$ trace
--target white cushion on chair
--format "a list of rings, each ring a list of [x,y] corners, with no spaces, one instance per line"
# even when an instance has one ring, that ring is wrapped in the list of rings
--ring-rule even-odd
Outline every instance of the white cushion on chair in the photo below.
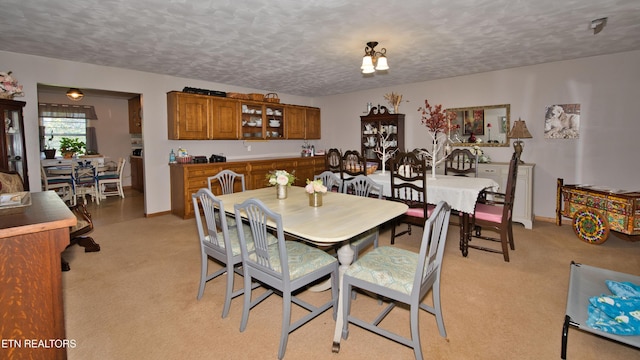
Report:
[[[383,246],[372,250],[364,255],[348,268],[345,274],[355,278],[392,289],[407,294],[411,293],[418,261],[418,254],[404,249],[388,246]]]

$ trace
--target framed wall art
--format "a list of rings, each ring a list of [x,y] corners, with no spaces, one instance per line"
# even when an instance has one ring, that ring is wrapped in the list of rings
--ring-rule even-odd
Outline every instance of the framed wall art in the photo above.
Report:
[[[464,121],[464,134],[484,135],[484,110],[481,109],[479,110],[474,109],[474,110],[464,113],[465,118]]]
[[[580,117],[580,104],[559,104],[545,107],[545,114],[544,137],[547,139],[575,139],[579,138]]]

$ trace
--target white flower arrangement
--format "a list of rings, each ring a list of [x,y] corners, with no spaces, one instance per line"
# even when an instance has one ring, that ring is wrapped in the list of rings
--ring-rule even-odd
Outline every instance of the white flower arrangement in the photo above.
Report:
[[[322,179],[312,180],[307,179],[306,181],[307,185],[305,187],[306,192],[310,194],[319,193],[326,193],[328,189],[327,188],[324,184],[323,185]]]
[[[284,170],[276,170],[271,172],[266,176],[270,185],[272,186],[279,185],[284,185],[291,186],[295,180],[295,175],[291,174]]]
[[[14,97],[20,97],[24,96],[23,90],[23,86],[18,84],[18,80],[11,76],[12,72],[10,71],[8,72],[0,72],[0,93],[8,94]]]

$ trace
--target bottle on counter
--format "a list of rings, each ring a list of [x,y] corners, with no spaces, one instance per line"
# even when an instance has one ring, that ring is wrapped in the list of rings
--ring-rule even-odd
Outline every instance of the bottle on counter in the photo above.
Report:
[[[171,164],[176,163],[176,157],[173,149],[171,149],[171,151],[169,155],[169,163]]]

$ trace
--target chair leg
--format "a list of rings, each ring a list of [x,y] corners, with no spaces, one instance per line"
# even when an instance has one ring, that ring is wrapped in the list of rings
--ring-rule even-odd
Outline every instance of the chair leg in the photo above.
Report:
[[[251,305],[252,286],[251,283],[252,279],[250,275],[246,269],[244,271],[244,286],[243,305],[242,320],[241,318],[240,332],[243,332],[246,328],[248,320],[249,312]]]
[[[439,332],[442,337],[446,338],[446,331],[445,327],[441,308],[440,293],[440,285],[438,279],[434,284],[432,288],[433,293],[432,294],[434,306],[434,311],[436,319]]]
[[[76,243],[77,244],[85,249],[84,251],[87,252],[96,252],[100,251],[100,245],[95,242],[92,237],[86,236],[77,236],[72,239],[72,243]]]
[[[391,239],[390,241],[391,245],[394,245],[395,243],[396,226],[398,225],[397,222],[393,222],[392,224],[391,235]]]
[[[420,309],[419,304],[413,304],[410,308],[410,317],[411,339],[411,343],[414,351],[415,359],[418,360],[423,360],[420,340],[419,323],[419,313]]]
[[[283,314],[282,323],[281,336],[278,355],[278,359],[282,359],[285,353],[288,340],[289,331],[290,327],[291,311],[291,296],[292,296],[290,292],[283,292]]]
[[[197,297],[197,301],[201,299],[203,295],[206,281],[208,264],[208,258],[206,254],[202,252],[201,261],[201,268],[200,281],[198,293]]]
[[[509,248],[508,241],[509,243],[508,234],[508,230],[505,226],[500,231],[500,240],[502,248],[503,257],[505,262],[509,262],[509,253],[508,255]]]
[[[226,283],[225,300],[222,314],[222,318],[226,318],[229,312],[230,308],[231,301],[233,297],[234,277],[235,272],[234,271],[234,265],[228,263],[226,266],[226,270],[227,276]]]

